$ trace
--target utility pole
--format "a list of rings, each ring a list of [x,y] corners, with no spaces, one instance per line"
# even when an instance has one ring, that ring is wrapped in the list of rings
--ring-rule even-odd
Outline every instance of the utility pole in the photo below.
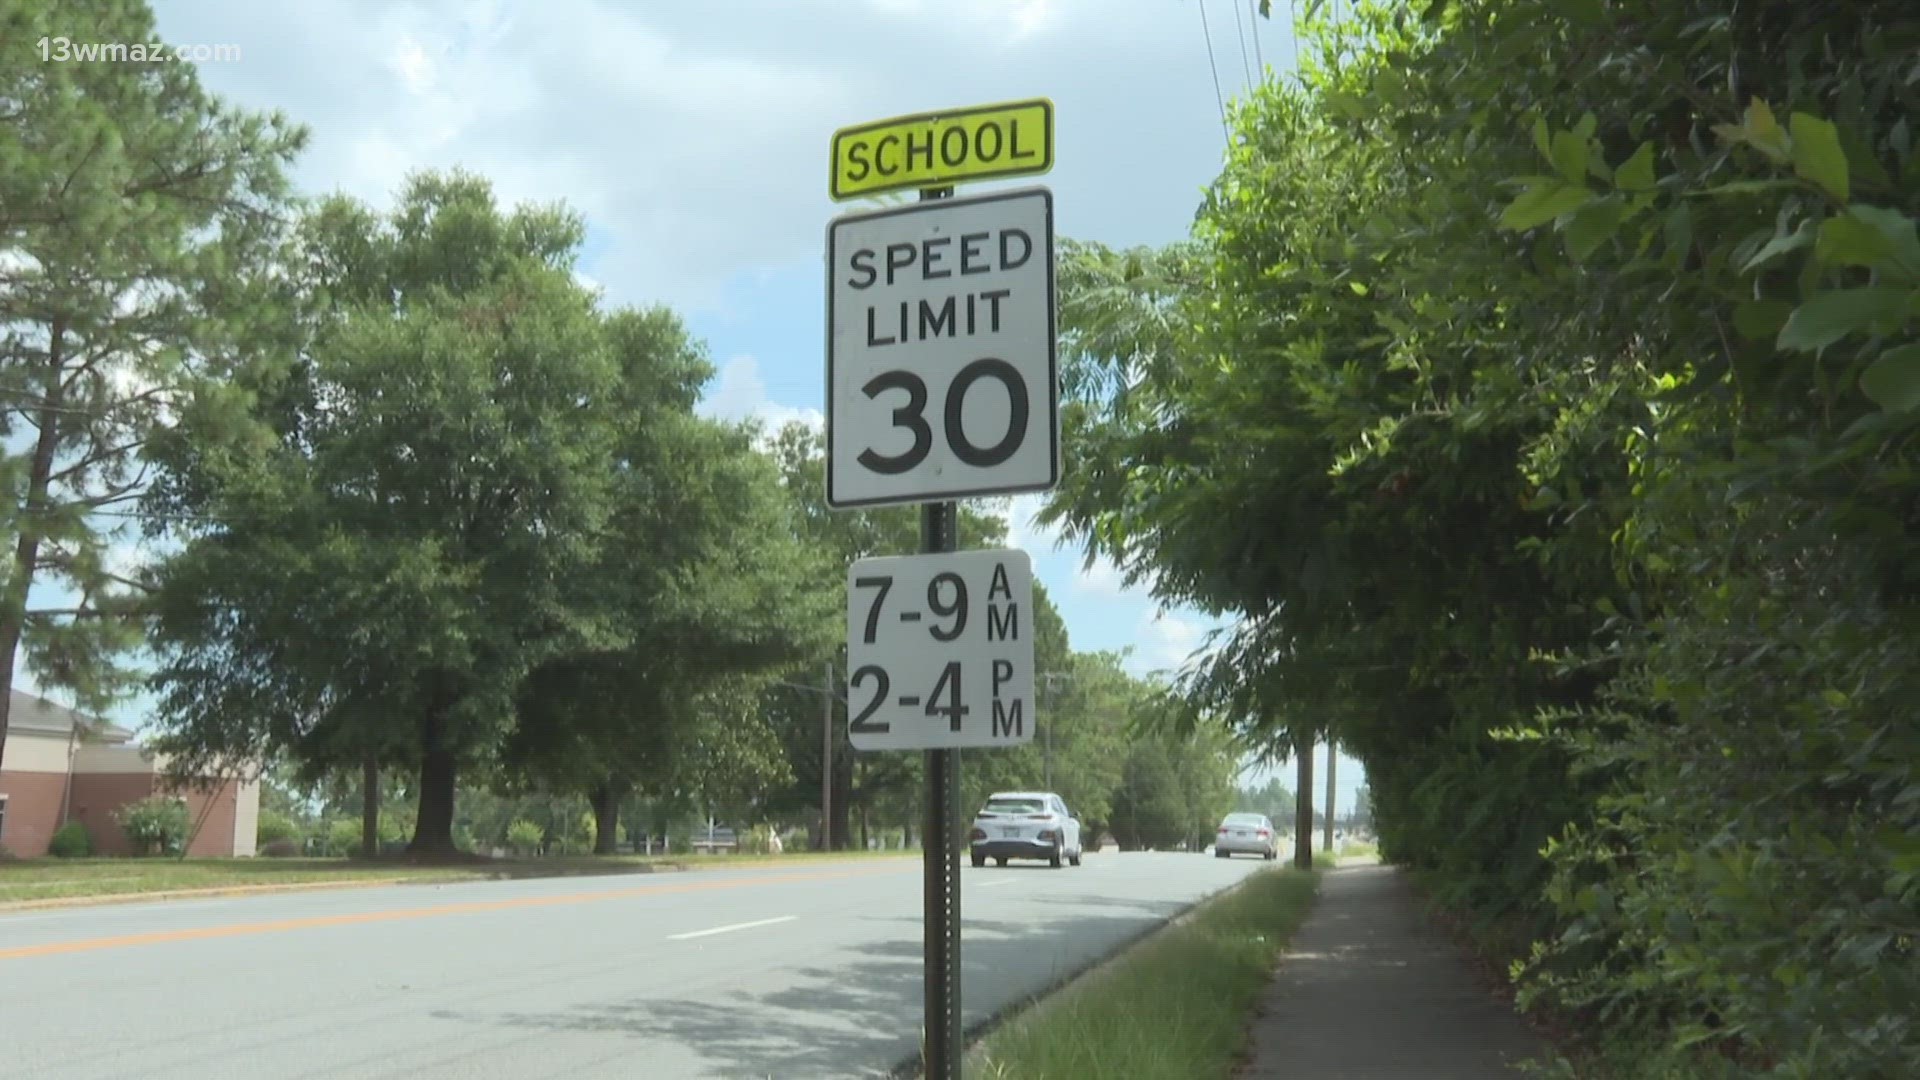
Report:
[[[825,851],[831,850],[831,822],[834,734],[834,664],[829,659],[825,664],[825,681],[823,697],[823,748],[821,790],[820,827],[818,850]]]
[[[1310,870],[1312,866],[1313,800],[1312,796],[1313,776],[1312,754],[1313,740],[1311,733],[1303,733],[1295,739],[1295,755],[1297,768],[1295,820],[1295,847],[1294,864],[1297,869]]]
[[[1328,760],[1326,774],[1326,785],[1324,835],[1324,848],[1330,855],[1335,854],[1334,847],[1335,783],[1336,757],[1336,739],[1330,734],[1326,743]]]

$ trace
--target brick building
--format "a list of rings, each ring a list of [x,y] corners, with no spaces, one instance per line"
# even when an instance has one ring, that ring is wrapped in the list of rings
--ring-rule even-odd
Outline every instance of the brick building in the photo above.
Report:
[[[157,793],[168,793],[162,757],[134,742],[130,731],[108,723],[88,719],[71,710],[16,690],[12,692],[9,728],[0,767],[0,849],[20,858],[44,855],[54,832],[67,820],[85,824],[96,855],[132,855],[132,848],[112,816],[120,807]],[[253,856],[259,804],[259,783],[230,778],[215,786],[194,784],[175,793],[187,803],[191,822],[199,827],[188,844],[189,856]]]

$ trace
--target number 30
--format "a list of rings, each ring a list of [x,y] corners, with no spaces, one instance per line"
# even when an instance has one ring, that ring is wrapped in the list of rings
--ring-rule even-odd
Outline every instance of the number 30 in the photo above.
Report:
[[[1023,444],[1029,417],[1029,398],[1024,382],[1012,364],[994,356],[975,360],[961,369],[948,388],[943,408],[944,432],[949,449],[963,462],[974,467],[991,467],[1007,461]],[[891,370],[877,375],[861,389],[871,399],[889,390],[905,390],[909,400],[892,411],[893,426],[911,431],[914,443],[904,454],[888,457],[866,448],[856,459],[871,472],[890,475],[905,473],[923,462],[932,448],[933,433],[924,415],[928,399],[926,383],[916,374],[903,370]],[[998,442],[984,448],[969,442],[962,425],[964,401],[974,382],[990,377],[1004,385],[1010,400],[1009,428]]]

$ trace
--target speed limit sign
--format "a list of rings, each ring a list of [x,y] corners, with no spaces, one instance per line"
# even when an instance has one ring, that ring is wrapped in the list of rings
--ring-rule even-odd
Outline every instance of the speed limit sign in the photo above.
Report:
[[[835,218],[828,230],[827,382],[828,504],[840,508],[921,502],[1046,490],[1059,482],[1059,433],[1052,197],[1046,188],[1028,188],[963,199],[937,200]]]

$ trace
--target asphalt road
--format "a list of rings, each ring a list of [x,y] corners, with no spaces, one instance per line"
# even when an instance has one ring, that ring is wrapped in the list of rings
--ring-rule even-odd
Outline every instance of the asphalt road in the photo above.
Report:
[[[878,1075],[916,1053],[921,1016],[921,876],[916,860],[797,863],[739,870],[408,886],[132,904],[0,915],[0,1073],[37,1080],[198,1080],[211,1075],[298,1078],[512,1078],[848,1077]],[[964,1002],[970,1025],[1089,965],[1152,926],[1265,865],[1257,859],[1108,851],[1057,871],[1038,864],[962,870]]]

